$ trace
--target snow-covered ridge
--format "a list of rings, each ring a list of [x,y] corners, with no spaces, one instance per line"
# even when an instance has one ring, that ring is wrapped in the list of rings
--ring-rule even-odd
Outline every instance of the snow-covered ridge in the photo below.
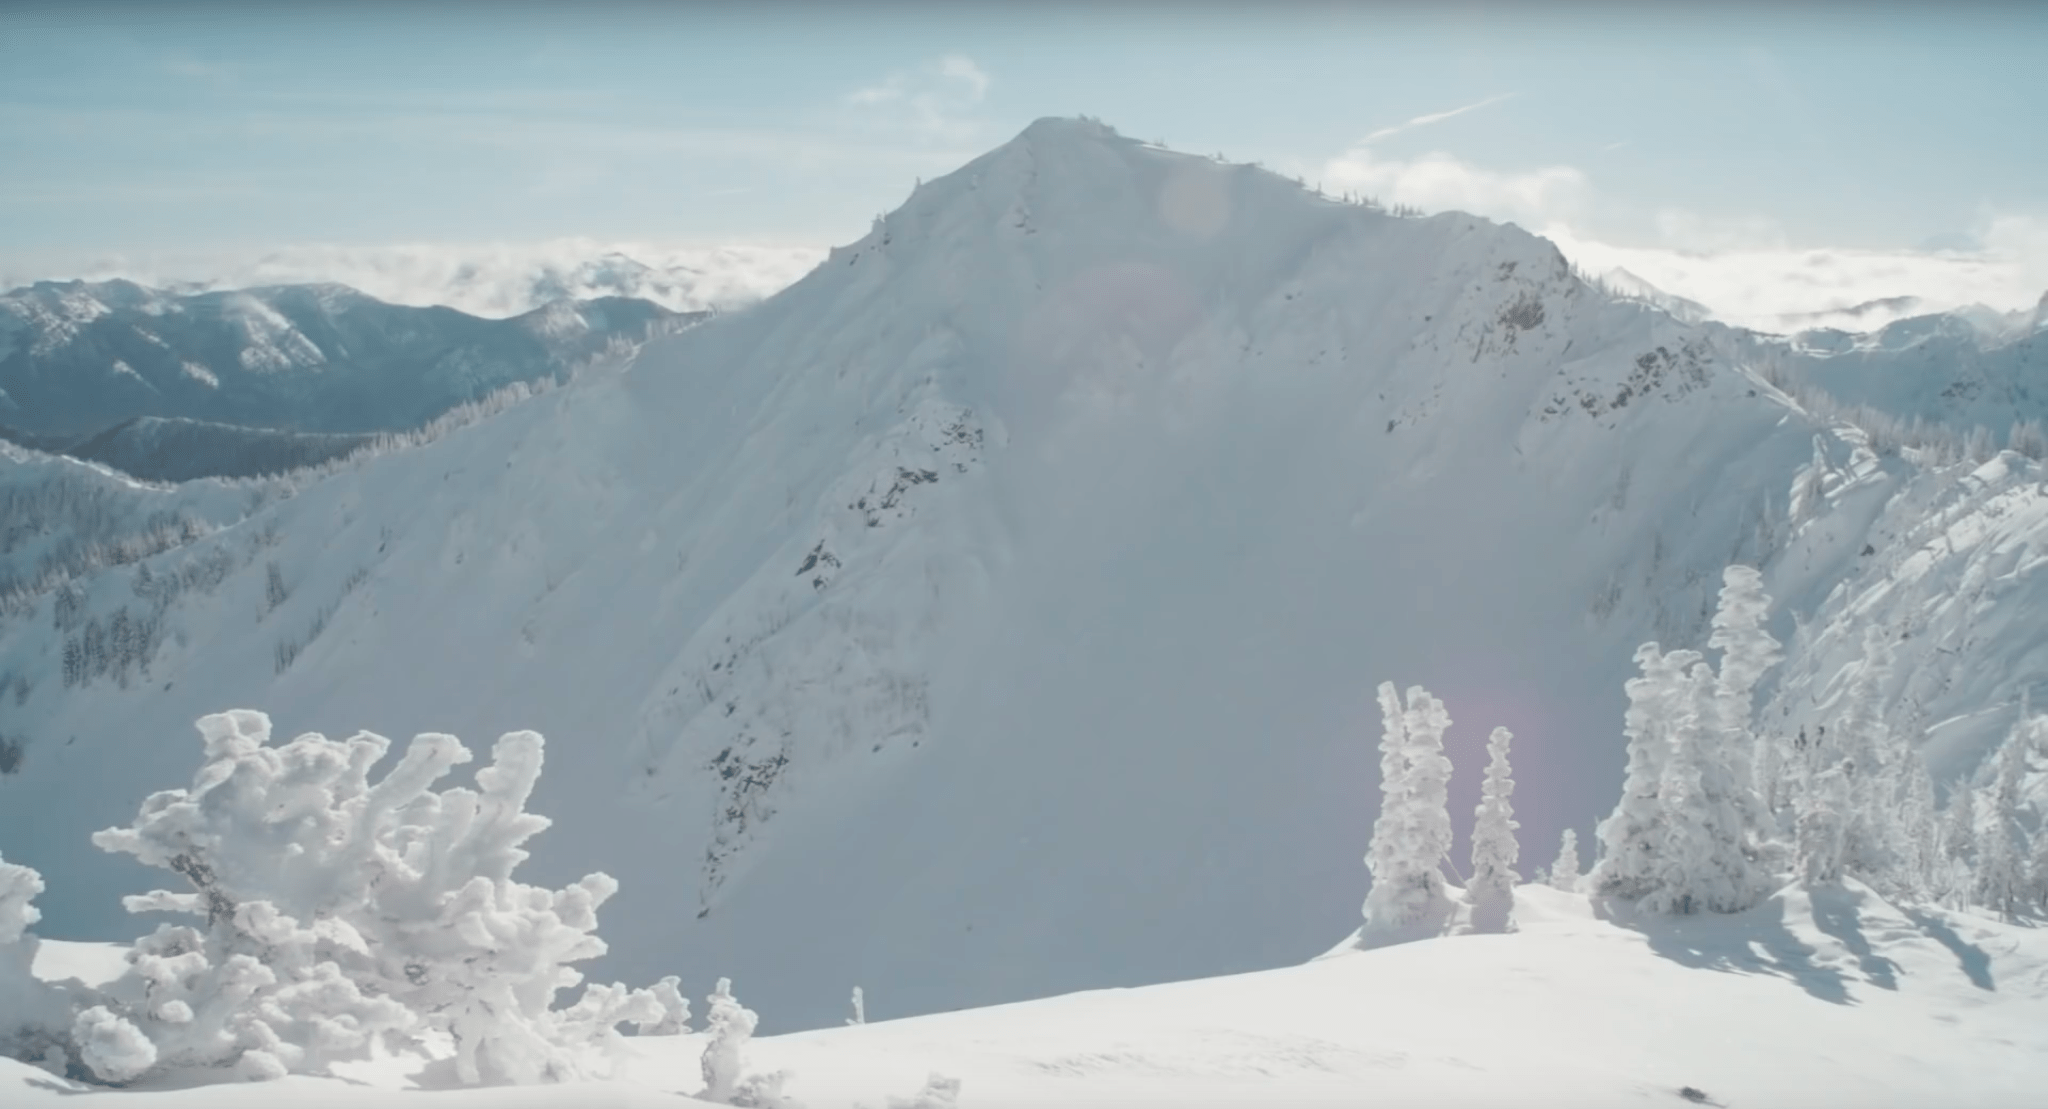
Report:
[[[394,306],[337,284],[282,286],[183,295],[112,281],[41,283],[0,296],[0,423],[33,434],[61,433],[83,438],[135,417],[160,417],[299,431],[354,433],[406,430],[504,385],[563,375],[606,350],[695,323],[705,314],[674,313],[650,302],[612,297],[551,303],[509,320],[482,319],[447,309]]]
[[[0,628],[0,670],[35,677],[10,726],[28,738],[19,772],[0,779],[0,848],[67,878],[41,901],[63,934],[105,935],[124,876],[84,845],[186,761],[171,736],[225,704],[263,705],[286,731],[539,730],[572,752],[535,794],[558,825],[531,865],[552,886],[601,866],[622,880],[603,976],[645,982],[675,966],[719,966],[782,1028],[836,1023],[847,987],[866,982],[893,1015],[1275,966],[1307,959],[1355,923],[1378,679],[1417,682],[1510,724],[1526,757],[1516,805],[1528,842],[1549,843],[1611,805],[1620,774],[1621,683],[1642,640],[1701,641],[1724,565],[1758,563],[1781,600],[1780,638],[1821,604],[1861,547],[1879,480],[1913,481],[1902,458],[1865,451],[1768,384],[1751,339],[1600,294],[1540,238],[1460,214],[1412,220],[1319,198],[1268,173],[1141,146],[1093,124],[1047,120],[915,195],[799,282],[758,306],[649,343],[622,373],[592,375],[415,449],[353,466],[143,563],[155,581],[204,563],[228,570],[164,607],[160,650],[69,686],[53,675],[68,642],[143,604],[134,562],[83,580],[63,628],[48,597]],[[1469,723],[1446,734],[1455,759],[1484,742]],[[2003,655],[1980,663],[2018,674],[2033,664]]]

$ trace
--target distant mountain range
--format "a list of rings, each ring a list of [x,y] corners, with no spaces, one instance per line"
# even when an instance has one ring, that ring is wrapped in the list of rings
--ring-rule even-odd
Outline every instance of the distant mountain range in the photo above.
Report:
[[[119,278],[180,295],[334,281],[387,302],[421,307],[439,305],[494,319],[522,314],[563,298],[583,300],[614,296],[647,300],[675,312],[736,309],[758,302],[794,282],[824,259],[821,247],[764,245],[672,246],[650,243],[612,243],[575,238],[518,244],[284,245],[255,254],[141,255],[42,263],[0,258],[0,289],[53,277],[106,281]]]
[[[22,445],[101,462],[141,477],[172,481],[204,476],[245,476],[323,461],[354,449],[378,433],[413,429],[456,406],[514,383],[558,378],[607,350],[698,323],[710,312],[677,312],[634,298],[561,299],[508,319],[486,319],[448,308],[393,305],[338,284],[294,285],[182,295],[126,282],[41,282],[0,296],[0,436]]]

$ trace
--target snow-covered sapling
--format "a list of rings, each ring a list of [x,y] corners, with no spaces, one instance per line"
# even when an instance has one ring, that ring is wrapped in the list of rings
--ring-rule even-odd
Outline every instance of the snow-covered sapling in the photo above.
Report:
[[[1519,852],[1510,797],[1514,787],[1507,753],[1513,735],[1504,727],[1494,728],[1488,743],[1489,759],[1473,829],[1471,857],[1472,870],[1466,896],[1472,907],[1471,928],[1482,933],[1512,931],[1514,868]]]
[[[699,1100],[729,1105],[740,1085],[742,1067],[741,1048],[752,1035],[758,1020],[757,1015],[740,1004],[732,994],[730,979],[720,977],[707,1001],[706,1018],[707,1044],[701,1059],[701,1069],[706,1086],[698,1096]]]
[[[1561,835],[1559,852],[1548,871],[1547,883],[1554,888],[1568,892],[1576,889],[1580,880],[1580,860],[1576,832],[1573,828],[1565,828]]]
[[[679,1035],[689,1031],[690,1009],[688,999],[681,993],[679,976],[669,975],[659,980],[648,989],[661,1008],[661,1017],[651,1023],[639,1023],[636,1030],[641,1036],[660,1035]]]
[[[852,988],[851,999],[852,1015],[846,1023],[857,1026],[865,1024],[864,996],[862,987],[856,986]]]

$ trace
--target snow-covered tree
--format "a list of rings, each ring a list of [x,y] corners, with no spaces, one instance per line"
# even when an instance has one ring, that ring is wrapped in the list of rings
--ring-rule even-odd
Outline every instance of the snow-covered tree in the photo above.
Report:
[[[1882,717],[1883,692],[1891,667],[1890,640],[1881,627],[1874,624],[1865,627],[1862,661],[1845,695],[1844,704],[1831,733],[1847,761],[1844,767],[1843,866],[1864,879],[1880,882],[1898,867],[1892,790],[1885,788],[1897,776],[1888,772],[1886,756],[1895,748]]]
[[[1943,813],[1939,841],[1942,893],[1946,903],[1958,908],[1966,904],[1973,891],[1974,879],[1971,872],[1976,856],[1976,809],[1974,792],[1966,780],[1959,780],[1952,786],[1947,806]]]
[[[1491,732],[1488,745],[1489,759],[1482,788],[1482,799],[1476,809],[1471,852],[1472,869],[1466,895],[1472,907],[1471,926],[1475,932],[1501,932],[1513,930],[1514,868],[1519,852],[1510,797],[1514,787],[1507,753],[1513,735],[1504,727],[1497,727]]]
[[[71,1017],[62,993],[36,979],[31,971],[38,944],[37,937],[27,930],[40,919],[40,912],[32,903],[45,887],[39,873],[33,868],[0,860],[0,1056],[39,1060],[53,1054],[61,1056],[60,1043]]]
[[[1598,858],[1588,878],[1589,889],[1596,894],[1633,902],[1650,893],[1659,881],[1664,819],[1660,795],[1671,750],[1671,732],[1683,693],[1683,673],[1701,658],[1698,652],[1687,650],[1665,653],[1653,642],[1641,645],[1634,656],[1642,674],[1626,683],[1625,690],[1630,702],[1623,721],[1628,755],[1622,794],[1615,810],[1597,826]]]
[[[603,1075],[619,1023],[660,1024],[671,1012],[654,992],[596,985],[566,1010],[553,1007],[556,994],[582,980],[570,964],[603,954],[594,912],[618,887],[600,872],[558,891],[521,884],[511,874],[528,855],[521,845],[550,822],[523,810],[541,771],[543,739],[530,731],[503,735],[472,789],[430,787],[472,754],[451,735],[421,734],[380,780],[368,776],[390,742],[367,732],[340,742],[313,733],[273,746],[264,714],[238,709],[199,720],[206,758],[191,787],[149,796],[132,826],[97,832],[95,844],[182,875],[190,892],[157,891],[125,900],[131,912],[178,912],[199,918],[199,926],[166,924],[137,943],[129,972],[107,988],[108,1008],[80,1017],[79,1040],[103,1045],[104,1077],[131,1070],[142,1056],[136,1033],[155,1051],[145,1069],[228,1066],[248,1078],[270,1078],[366,1056],[373,1038],[437,1031],[452,1037],[460,1080],[521,1082]]]
[[[1442,751],[1442,734],[1451,721],[1441,702],[1419,686],[1409,687],[1405,711],[1392,683],[1384,683],[1377,689],[1384,722],[1382,745],[1382,803],[1366,861],[1373,881],[1364,906],[1365,925],[1361,938],[1368,942],[1385,942],[1403,938],[1418,925],[1447,911],[1450,904],[1441,867],[1451,847],[1451,828],[1447,807],[1447,787],[1451,764]]]
[[[1576,830],[1567,827],[1561,834],[1559,853],[1547,872],[1547,883],[1554,888],[1568,892],[1576,890],[1580,882],[1580,861]]]
[[[1784,658],[1781,644],[1763,627],[1771,602],[1763,590],[1761,575],[1754,567],[1731,565],[1725,568],[1708,647],[1722,651],[1715,694],[1719,703],[1718,722],[1725,752],[1719,761],[1725,764],[1731,790],[1747,832],[1754,840],[1775,834],[1776,829],[1757,788],[1757,740],[1752,731],[1754,688],[1762,675]]]
[[[1906,745],[1901,754],[1900,816],[1898,820],[1902,874],[1901,888],[1913,897],[1934,897],[1938,884],[1937,871],[1940,858],[1936,807],[1932,779],[1917,748]]]
[[[1796,827],[1798,864],[1801,879],[1809,886],[1837,883],[1842,875],[1845,821],[1842,814],[1848,805],[1848,780],[1853,774],[1853,767],[1846,759],[1815,774],[1801,798]]]
[[[1639,902],[1649,910],[1668,913],[1731,912],[1749,908],[1761,893],[1766,882],[1745,851],[1746,835],[1736,764],[1746,757],[1748,733],[1727,728],[1719,718],[1726,703],[1718,694],[1716,677],[1710,665],[1699,661],[1681,678],[1680,696],[1673,706],[1672,747],[1660,790],[1663,831],[1654,885]]]
[[[743,1007],[732,994],[730,978],[719,978],[707,1001],[706,1018],[707,1043],[701,1059],[701,1070],[706,1085],[698,1099],[718,1104],[730,1104],[740,1087],[742,1078],[741,1048],[751,1037],[759,1019],[754,1012]]]
[[[865,1018],[864,995],[861,987],[855,986],[852,990],[851,997],[852,1017],[848,1019],[847,1024],[856,1026],[866,1024]]]
[[[31,867],[5,862],[4,857],[0,857],[0,950],[18,950],[24,939],[30,939],[27,929],[41,919],[41,912],[31,903],[46,887],[39,873]]]
[[[2014,913],[2032,898],[2028,895],[2026,834],[2019,817],[2022,784],[2027,767],[2026,754],[2032,740],[2028,706],[2022,705],[2021,714],[1998,751],[1998,761],[1990,795],[1990,809],[1978,830],[1978,858],[1974,876],[1974,899],[1983,906],[2004,913]]]
[[[650,1023],[637,1024],[638,1034],[645,1036],[680,1035],[689,1031],[690,1009],[688,999],[680,992],[680,977],[671,975],[658,980],[649,990],[662,1010],[660,1018]]]

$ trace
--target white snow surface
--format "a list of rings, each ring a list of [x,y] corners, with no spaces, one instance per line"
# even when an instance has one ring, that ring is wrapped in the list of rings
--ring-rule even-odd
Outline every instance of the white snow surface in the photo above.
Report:
[[[1746,914],[1679,919],[1599,919],[1582,896],[1531,885],[1517,889],[1519,933],[1450,937],[1367,951],[1341,950],[1305,965],[1135,989],[1086,992],[1032,1002],[754,1039],[741,1052],[746,1072],[790,1071],[783,1092],[810,1109],[905,1103],[932,1072],[958,1079],[961,1109],[1038,1106],[1432,1105],[1682,1106],[1688,1087],[1716,1105],[1785,1109],[1851,1104],[1882,1109],[1951,1105],[2004,1109],[2037,1104],[2048,1054],[2048,939],[2041,931],[1938,910],[1900,910],[1856,884],[1809,894],[1790,887]],[[347,1071],[346,1080],[294,1077],[263,1084],[132,1090],[115,1096],[139,1109],[288,1105],[329,1108],[414,1103],[442,1106],[660,1106],[703,1091],[698,1063],[707,1038],[703,1033],[626,1040],[621,1074],[606,1082],[515,1088],[439,1089],[417,1059],[387,1057]],[[10,1060],[0,1060],[0,1105],[65,1105],[73,1084]]]
[[[201,505],[218,531],[147,560],[157,578],[208,556],[236,567],[215,589],[181,595],[145,678],[64,688],[51,598],[0,624],[0,673],[37,679],[6,711],[26,754],[0,782],[0,851],[49,875],[43,930],[86,940],[134,936],[117,896],[147,888],[140,869],[92,849],[89,832],[130,820],[145,794],[187,780],[199,754],[190,721],[231,706],[262,707],[282,734],[542,731],[554,753],[530,807],[553,818],[525,878],[552,887],[601,868],[623,884],[602,915],[597,981],[732,976],[769,1033],[839,1024],[850,985],[866,986],[872,1019],[1269,968],[1307,960],[1357,923],[1375,784],[1376,682],[1426,685],[1450,706],[1453,813],[1473,811],[1484,736],[1497,724],[1515,731],[1515,809],[1524,843],[1547,844],[1612,808],[1620,779],[1622,687],[1637,643],[1702,644],[1724,564],[1762,562],[1781,640],[1830,595],[1866,541],[1924,543],[1911,512],[1878,536],[1888,500],[1943,501],[1958,475],[1923,475],[1800,412],[1748,370],[1726,331],[1598,295],[1541,238],[1458,213],[1410,220],[1320,199],[1270,174],[1138,145],[1087,122],[1049,120],[940,180],[787,290],[433,442],[290,488],[197,482],[122,495]],[[1972,640],[1917,671],[2002,697],[2044,661]],[[89,580],[84,612],[102,617],[136,602],[126,567]],[[2016,589],[2043,589],[2037,558],[1997,564]],[[1830,677],[1825,652],[1788,668],[1801,691]],[[1791,988],[1764,976],[1699,974],[1730,989]],[[2000,486],[2018,496],[2034,466],[2012,455]],[[1810,466],[1826,472],[1792,516],[1794,484]],[[51,460],[0,451],[21,481]],[[1345,960],[1273,979],[1342,979]],[[1722,1098],[1709,1074],[1626,1079],[1695,1084]],[[1351,1011],[1398,1031],[1399,1006]],[[1407,967],[1405,948],[1356,966]],[[273,562],[288,596],[266,597]]]

